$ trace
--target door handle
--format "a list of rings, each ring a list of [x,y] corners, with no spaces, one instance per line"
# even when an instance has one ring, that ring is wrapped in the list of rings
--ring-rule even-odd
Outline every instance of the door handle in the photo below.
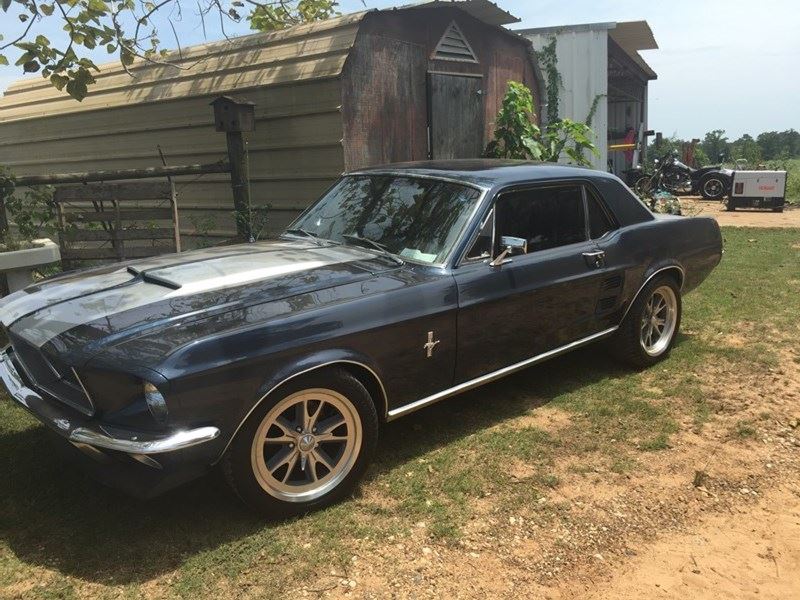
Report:
[[[601,250],[597,251],[589,252],[584,252],[582,255],[588,266],[596,268],[599,268],[603,266],[605,261],[605,252]]]

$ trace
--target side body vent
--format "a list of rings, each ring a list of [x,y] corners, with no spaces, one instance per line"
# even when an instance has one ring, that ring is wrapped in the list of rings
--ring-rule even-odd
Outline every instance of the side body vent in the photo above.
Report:
[[[432,58],[436,60],[447,60],[477,63],[478,59],[462,32],[454,20],[449,25],[434,51]]]

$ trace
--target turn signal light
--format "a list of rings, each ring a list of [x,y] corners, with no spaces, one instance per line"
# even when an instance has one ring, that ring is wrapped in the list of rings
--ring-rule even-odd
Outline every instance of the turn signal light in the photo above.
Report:
[[[162,423],[166,423],[168,416],[168,410],[165,399],[158,389],[153,383],[145,382],[143,387],[145,399],[150,412],[157,422]]]

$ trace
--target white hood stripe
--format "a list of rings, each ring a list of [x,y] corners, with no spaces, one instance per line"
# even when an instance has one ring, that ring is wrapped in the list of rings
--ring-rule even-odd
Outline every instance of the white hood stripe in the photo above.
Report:
[[[192,295],[239,286],[329,266],[374,257],[370,253],[354,248],[314,248],[292,249],[282,246],[274,250],[239,256],[228,256],[151,269],[147,271],[160,278],[180,286],[176,289],[142,280],[126,285],[119,285],[135,278],[123,269],[111,273],[49,284],[45,289],[32,293],[13,294],[0,304],[3,323],[8,325],[29,314],[14,325],[14,331],[39,347],[57,336],[79,325],[89,323],[164,300],[184,298]],[[187,312],[191,312],[191,307],[187,304]]]

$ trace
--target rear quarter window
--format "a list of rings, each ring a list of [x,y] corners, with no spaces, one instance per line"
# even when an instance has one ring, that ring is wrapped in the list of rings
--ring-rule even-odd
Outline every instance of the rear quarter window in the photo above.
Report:
[[[654,215],[618,178],[604,177],[599,177],[591,181],[601,195],[603,200],[621,227],[634,224],[654,220]]]

